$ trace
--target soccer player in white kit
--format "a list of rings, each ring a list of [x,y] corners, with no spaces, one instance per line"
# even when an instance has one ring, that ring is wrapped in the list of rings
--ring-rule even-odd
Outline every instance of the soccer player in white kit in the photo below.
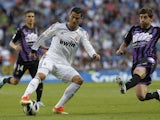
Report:
[[[82,28],[79,25],[82,19],[83,13],[82,9],[78,7],[74,7],[71,11],[68,23],[58,23],[58,22],[52,25],[45,31],[39,36],[38,40],[32,47],[32,51],[29,55],[33,58],[35,57],[35,53],[43,42],[48,39],[52,38],[52,41],[50,46],[47,52],[43,56],[40,61],[36,76],[31,80],[24,93],[20,101],[21,105],[25,105],[30,104],[29,97],[29,95],[33,93],[36,89],[39,83],[45,79],[49,72],[50,72],[59,79],[60,79],[64,82],[71,82],[71,84],[65,90],[63,95],[56,105],[54,106],[53,111],[54,113],[67,114],[69,114],[68,113],[64,111],[63,105],[75,94],[82,84],[83,80],[79,73],[71,66],[72,61],[81,42],[89,55],[93,60],[99,61],[100,59],[100,55],[96,53],[89,41],[89,37],[87,32]]]

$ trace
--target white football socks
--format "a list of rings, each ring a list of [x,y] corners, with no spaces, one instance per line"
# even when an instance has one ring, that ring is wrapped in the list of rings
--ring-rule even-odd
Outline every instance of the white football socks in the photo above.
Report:
[[[23,97],[31,94],[36,90],[38,86],[41,81],[38,77],[36,77],[32,79],[28,85],[23,96]]]
[[[72,98],[72,97],[77,91],[80,87],[80,85],[75,83],[71,83],[66,89],[63,95],[59,101],[55,106],[56,108],[61,107],[71,98]]]

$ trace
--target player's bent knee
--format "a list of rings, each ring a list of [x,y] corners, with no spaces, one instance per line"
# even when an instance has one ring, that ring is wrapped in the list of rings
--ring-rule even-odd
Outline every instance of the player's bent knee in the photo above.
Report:
[[[83,80],[80,76],[76,75],[78,76],[74,76],[72,79],[72,83],[73,82],[77,84],[82,85],[83,84]]]
[[[36,77],[38,77],[42,82],[46,77],[46,75],[42,73],[37,73]]]
[[[134,74],[136,74],[140,76],[142,80],[144,77],[145,79],[146,73],[146,71],[145,70],[135,69],[134,72]]]
[[[20,79],[16,78],[11,78],[10,80],[10,84],[17,85],[18,84]]]
[[[14,82],[11,84],[16,85],[20,82]]]

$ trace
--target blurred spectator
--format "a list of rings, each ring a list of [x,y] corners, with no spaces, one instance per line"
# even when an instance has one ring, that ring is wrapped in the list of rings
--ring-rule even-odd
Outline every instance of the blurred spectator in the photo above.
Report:
[[[8,43],[17,27],[23,24],[23,18],[21,17],[23,13],[27,9],[35,9],[37,12],[37,18],[36,22],[42,32],[49,26],[57,21],[62,22],[66,21],[69,11],[72,6],[79,6],[83,8],[85,13],[84,19],[81,24],[82,27],[87,30],[90,36],[91,43],[101,55],[101,64],[95,63],[90,64],[90,60],[87,59],[87,55],[83,48],[79,49],[76,55],[77,56],[73,63],[74,67],[75,65],[78,70],[86,70],[93,69],[97,70],[116,69],[130,69],[131,65],[130,63],[132,59],[130,55],[130,52],[126,54],[124,60],[124,56],[118,58],[115,54],[115,51],[122,41],[124,35],[129,29],[131,25],[135,25],[140,21],[137,21],[137,15],[136,13],[140,7],[147,5],[154,9],[155,14],[154,15],[154,20],[152,25],[160,26],[160,0],[155,0],[151,1],[147,0],[131,0],[133,1],[125,0],[67,0],[34,0],[36,1],[30,0],[1,0],[0,3],[0,39],[1,45],[4,44],[10,51]],[[45,42],[50,45],[50,40]],[[160,48],[160,44],[156,47]],[[159,58],[159,51],[157,54]]]

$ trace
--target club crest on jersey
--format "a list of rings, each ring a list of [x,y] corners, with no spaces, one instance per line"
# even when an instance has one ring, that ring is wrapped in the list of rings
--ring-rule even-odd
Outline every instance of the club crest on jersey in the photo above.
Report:
[[[65,33],[67,33],[67,31],[65,30],[63,30],[59,33],[63,35]]]
[[[75,38],[75,41],[78,41],[79,39],[79,37],[77,35]]]

